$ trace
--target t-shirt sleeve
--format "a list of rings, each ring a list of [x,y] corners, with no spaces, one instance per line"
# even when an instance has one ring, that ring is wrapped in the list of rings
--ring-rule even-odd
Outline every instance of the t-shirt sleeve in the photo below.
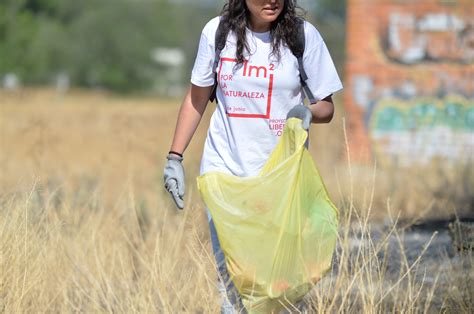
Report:
[[[304,68],[308,76],[307,83],[316,100],[320,100],[342,89],[343,87],[327,47],[318,31],[314,26],[307,22],[305,22],[305,34],[306,38],[305,47],[305,51],[303,57]]]
[[[194,64],[191,76],[191,83],[197,86],[201,87],[205,87],[214,85],[214,73],[212,72],[212,68],[214,60],[215,52],[214,44],[215,38],[215,34],[217,27],[219,23],[219,17],[216,17],[207,23],[203,30],[201,34],[197,55]]]

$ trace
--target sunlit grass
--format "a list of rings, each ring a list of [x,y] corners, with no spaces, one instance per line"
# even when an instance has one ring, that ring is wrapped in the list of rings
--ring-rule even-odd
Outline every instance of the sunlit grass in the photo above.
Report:
[[[100,93],[73,92],[62,98],[47,90],[32,90],[14,94],[0,94],[0,311],[5,313],[28,312],[111,312],[216,313],[219,307],[215,273],[204,209],[195,185],[208,118],[215,105],[211,104],[204,120],[185,155],[188,186],[185,211],[176,211],[162,187],[162,170],[173,132],[179,101],[148,98],[120,98]],[[341,211],[341,228],[334,268],[308,296],[306,307],[290,310],[312,312],[429,312],[442,309],[468,313],[473,307],[469,295],[473,278],[447,259],[441,262],[451,281],[440,283],[439,274],[425,274],[420,265],[425,253],[410,262],[402,252],[397,258],[401,266],[395,274],[386,269],[389,238],[402,247],[403,231],[394,227],[397,220],[450,215],[439,211],[444,207],[450,213],[460,209],[469,199],[472,177],[463,167],[451,173],[433,170],[422,180],[412,180],[393,170],[382,169],[375,164],[359,165],[352,162],[346,145],[342,109],[331,124],[313,128],[311,150],[330,192]],[[384,221],[386,227],[378,240],[372,237],[373,221]],[[402,174],[419,176],[422,169],[412,169]],[[436,186],[450,183],[458,185],[440,190]]]

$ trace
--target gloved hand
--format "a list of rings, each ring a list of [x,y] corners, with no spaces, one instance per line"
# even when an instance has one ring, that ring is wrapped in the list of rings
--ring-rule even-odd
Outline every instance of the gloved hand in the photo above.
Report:
[[[287,119],[292,118],[297,118],[302,120],[302,127],[307,130],[309,129],[312,119],[312,113],[309,108],[304,105],[300,104],[295,106],[289,111],[287,115]]]
[[[164,184],[166,189],[171,195],[176,204],[179,209],[184,209],[185,180],[184,169],[182,163],[183,158],[174,154],[170,154],[166,157],[168,161],[164,169]]]

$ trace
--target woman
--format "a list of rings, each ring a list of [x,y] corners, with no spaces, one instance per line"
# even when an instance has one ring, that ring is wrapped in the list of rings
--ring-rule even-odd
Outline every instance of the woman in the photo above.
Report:
[[[225,46],[220,55],[218,70],[218,83],[216,93],[218,105],[212,116],[201,162],[201,174],[212,171],[223,172],[242,177],[257,175],[278,141],[286,119],[296,117],[302,119],[304,128],[309,129],[310,123],[326,123],[331,121],[335,109],[331,95],[340,90],[342,86],[327,48],[315,27],[304,21],[305,50],[303,56],[303,64],[308,76],[307,84],[317,101],[308,107],[302,105],[304,98],[298,68],[298,63],[290,48],[296,45],[296,34],[300,20],[296,13],[296,0],[228,0],[220,16],[209,21],[202,31],[199,47],[191,78],[191,85],[184,99],[178,117],[174,136],[164,174],[165,186],[180,209],[184,207],[185,184],[182,163],[184,153],[200,121],[212,92],[215,81],[213,66],[215,55],[215,36],[220,20],[225,21],[229,31]],[[226,282],[226,287],[222,284],[222,291],[226,291],[230,299],[225,299],[222,312],[232,312],[232,305],[241,309],[241,303],[228,277],[225,267],[224,257],[221,251],[212,219],[208,213],[212,243],[222,281]]]

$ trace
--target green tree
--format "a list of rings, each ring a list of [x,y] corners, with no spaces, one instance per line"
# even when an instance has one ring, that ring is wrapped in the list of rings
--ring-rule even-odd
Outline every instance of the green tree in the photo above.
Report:
[[[9,72],[15,72],[27,84],[41,84],[50,83],[58,73],[68,73],[73,84],[88,87],[97,86],[123,92],[148,88],[155,81],[157,76],[164,75],[158,65],[154,64],[150,54],[155,47],[181,47],[186,55],[187,64],[181,76],[184,83],[189,80],[189,75],[195,56],[201,31],[207,21],[218,14],[222,7],[223,1],[213,2],[182,2],[167,0],[0,0],[0,77]],[[339,68],[342,68],[344,53],[345,1],[318,0],[313,6],[308,5],[313,20],[323,35]]]

